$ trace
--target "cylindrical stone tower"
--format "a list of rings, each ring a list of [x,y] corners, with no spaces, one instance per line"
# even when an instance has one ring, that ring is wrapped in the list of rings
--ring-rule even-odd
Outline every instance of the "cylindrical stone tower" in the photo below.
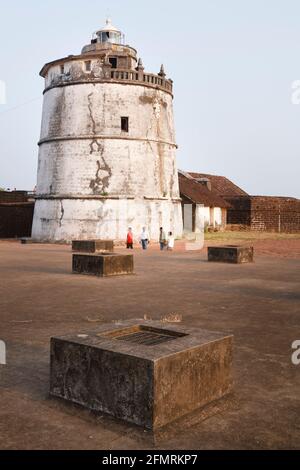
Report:
[[[41,241],[59,242],[94,238],[123,240],[130,226],[138,236],[143,226],[147,227],[152,239],[158,238],[160,225],[180,237],[182,233],[182,215],[179,195],[173,111],[172,81],[166,78],[163,67],[158,74],[145,74],[141,59],[137,61],[137,51],[124,44],[123,35],[108,20],[105,28],[95,33],[90,45],[83,48],[81,55],[71,56],[46,64],[41,71],[41,76],[45,78],[44,100],[38,168],[37,188],[32,237]]]

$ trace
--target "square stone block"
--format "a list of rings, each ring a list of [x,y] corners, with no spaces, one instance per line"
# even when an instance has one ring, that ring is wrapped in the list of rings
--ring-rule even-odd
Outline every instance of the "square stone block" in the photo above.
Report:
[[[249,263],[254,261],[254,247],[245,246],[229,245],[224,246],[208,247],[208,261],[215,262],[223,262],[240,264],[243,263]]]
[[[76,240],[72,241],[72,251],[78,252],[89,253],[100,253],[105,252],[112,253],[114,250],[114,241],[112,240],[96,240],[78,241],[74,241]]]
[[[87,334],[74,335],[51,339],[51,353],[50,394],[81,405],[90,409],[106,413],[120,419],[151,429],[159,428],[176,419],[228,394],[232,389],[232,361],[233,337],[216,332],[152,322],[131,320],[117,325],[104,325],[97,330]]]
[[[123,255],[112,253],[103,253],[101,254],[73,254],[73,273],[78,274],[85,274],[98,276],[102,277],[118,275],[133,274],[134,264],[133,255]]]

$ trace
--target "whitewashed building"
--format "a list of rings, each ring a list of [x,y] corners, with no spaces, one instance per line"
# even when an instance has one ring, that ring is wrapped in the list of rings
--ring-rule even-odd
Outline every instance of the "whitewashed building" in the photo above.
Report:
[[[202,227],[208,227],[221,230],[226,228],[227,210],[231,205],[221,197],[219,195],[214,189],[209,178],[197,176],[193,177],[192,174],[181,171],[179,171],[179,185],[183,208],[190,205],[192,209],[191,213],[192,215],[192,221],[185,221],[183,217],[184,226],[185,230],[188,223],[188,230],[193,232]],[[183,216],[186,211],[183,211]]]
[[[72,55],[46,64],[40,73],[45,80],[44,98],[38,169],[36,199],[32,233],[33,238],[41,241],[62,242],[77,239],[99,238],[121,240],[125,238],[128,227],[132,227],[135,234],[139,234],[144,225],[148,228],[151,238],[158,238],[160,226],[172,231],[179,238],[182,234],[182,214],[176,162],[176,145],[173,114],[173,81],[166,78],[163,66],[158,74],[145,73],[143,65],[135,49],[125,44],[123,34],[108,21],[106,27],[95,33],[90,45],[84,47],[80,55]]]

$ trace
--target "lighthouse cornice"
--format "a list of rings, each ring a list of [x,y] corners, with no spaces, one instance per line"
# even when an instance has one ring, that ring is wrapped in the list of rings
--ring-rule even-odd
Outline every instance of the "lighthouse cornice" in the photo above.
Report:
[[[80,54],[70,55],[54,60],[45,64],[42,68],[40,72],[41,77],[45,78],[50,69],[55,66],[59,66],[71,61],[85,61],[93,59],[105,59],[108,52],[114,55],[126,55],[135,61],[137,61],[137,50],[130,46],[118,46],[112,47],[102,46],[101,48],[97,48],[93,47],[89,49],[84,49],[85,51]],[[89,45],[85,47],[90,47]]]
[[[169,80],[163,79],[158,75],[152,74],[143,74],[143,77],[137,78],[139,77],[130,76],[125,79],[124,71],[120,71],[119,75],[117,75],[118,69],[112,72],[112,78],[107,77],[99,78],[93,78],[89,77],[84,79],[64,81],[65,80],[57,80],[55,81],[44,89],[43,94],[44,94],[53,89],[58,88],[71,86],[93,84],[102,84],[107,83],[114,84],[127,85],[140,86],[160,90],[165,92],[169,94],[173,97],[173,84],[172,80],[168,79]]]

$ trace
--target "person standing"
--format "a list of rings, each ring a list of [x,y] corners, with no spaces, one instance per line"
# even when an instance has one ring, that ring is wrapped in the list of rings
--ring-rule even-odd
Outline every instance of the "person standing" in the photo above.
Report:
[[[172,232],[169,232],[168,237],[168,239],[167,250],[172,251],[174,248],[175,240]]]
[[[160,250],[163,251],[165,247],[167,242],[165,233],[162,226],[161,228],[160,226],[159,244],[160,242]]]
[[[127,249],[133,249],[133,237],[132,228],[130,228],[128,229],[127,238]]]
[[[147,250],[147,249],[149,242],[149,235],[146,229],[146,227],[143,227],[142,232],[140,237],[140,241],[142,245],[143,250]]]

